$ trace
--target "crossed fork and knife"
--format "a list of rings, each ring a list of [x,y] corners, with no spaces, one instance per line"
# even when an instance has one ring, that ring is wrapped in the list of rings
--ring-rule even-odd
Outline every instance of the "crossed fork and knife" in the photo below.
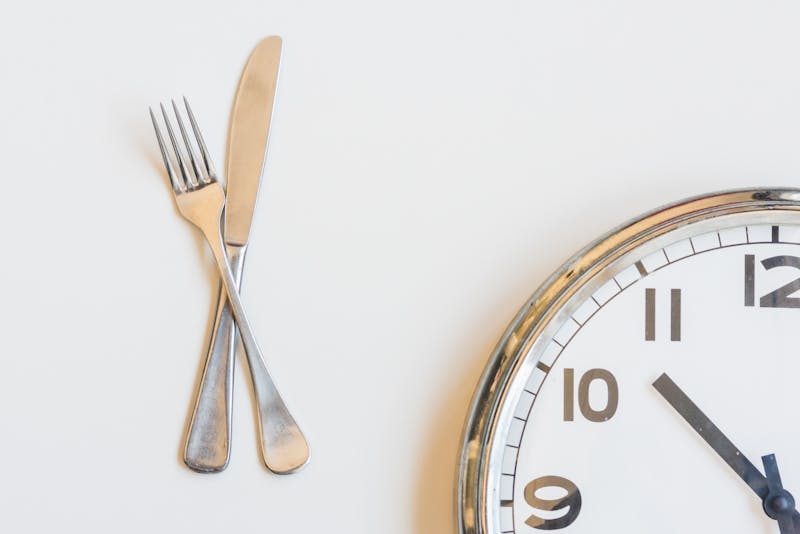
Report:
[[[172,108],[178,127],[178,135],[163,104],[159,107],[167,134],[166,139],[151,108],[150,115],[178,209],[182,215],[199,229],[207,240],[217,264],[222,281],[215,319],[202,376],[197,392],[193,414],[187,431],[184,460],[188,467],[198,472],[219,472],[227,467],[230,457],[233,379],[237,328],[246,354],[257,407],[262,456],[266,467],[277,474],[289,474],[301,468],[309,461],[310,452],[306,439],[283,401],[268,372],[264,358],[246,316],[239,294],[240,282],[254,208],[263,169],[282,46],[281,38],[272,35],[259,43],[248,60],[241,78],[233,107],[228,146],[227,192],[219,182],[208,151],[188,101],[183,99],[194,141],[192,142],[178,106],[172,100]]]

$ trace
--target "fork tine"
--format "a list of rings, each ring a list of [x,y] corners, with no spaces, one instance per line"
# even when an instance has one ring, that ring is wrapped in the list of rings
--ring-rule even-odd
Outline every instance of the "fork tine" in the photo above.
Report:
[[[192,166],[196,180],[200,183],[210,183],[210,180],[206,179],[202,170],[197,166],[197,159],[195,156],[195,152],[190,142],[180,113],[174,99],[171,102],[181,135]]]
[[[155,132],[162,157],[171,183],[174,191],[177,193],[184,191],[184,186],[179,182],[170,159],[166,146],[152,108],[149,108],[151,118]]]
[[[177,140],[163,104],[160,105],[161,110],[169,137],[174,150],[183,181],[186,186],[186,188],[190,190],[195,188],[199,185],[194,178],[194,176],[187,170],[185,159],[179,147]]]
[[[184,95],[183,99],[192,128],[194,132],[197,143],[200,149],[204,164],[210,181],[213,182],[217,180],[216,172],[211,161],[211,158],[190,106],[186,97]]]

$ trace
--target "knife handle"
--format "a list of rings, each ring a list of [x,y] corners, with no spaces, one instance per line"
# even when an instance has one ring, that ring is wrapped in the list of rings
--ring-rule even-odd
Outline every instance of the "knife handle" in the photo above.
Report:
[[[214,225],[213,218],[196,224],[206,237],[220,272],[247,359],[258,413],[258,424],[261,441],[262,458],[267,468],[277,474],[289,474],[297,471],[307,464],[310,458],[310,450],[305,437],[288,409],[271,378],[247,317],[237,289],[238,284],[231,270],[230,262],[218,223]]]
[[[220,284],[215,318],[201,379],[197,390],[194,408],[187,433],[184,455],[184,462],[190,468],[198,472],[208,473],[219,472],[227,467],[230,457],[230,445],[232,429],[232,404],[233,382],[236,348],[236,328],[224,286]],[[246,246],[228,246],[227,250],[232,273],[238,289],[240,289]]]

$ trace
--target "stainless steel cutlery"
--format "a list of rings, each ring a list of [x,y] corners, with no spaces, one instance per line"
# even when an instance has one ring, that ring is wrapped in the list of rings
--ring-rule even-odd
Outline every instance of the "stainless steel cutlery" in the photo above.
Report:
[[[223,234],[234,279],[239,289],[247,244],[265,158],[282,46],[281,38],[274,36],[265,39],[257,45],[249,57],[240,80],[231,115],[226,172],[226,204]],[[228,465],[232,424],[232,393],[236,346],[235,326],[224,288],[220,287],[217,309],[203,372],[186,438],[184,461],[192,469],[205,472],[221,471]],[[258,376],[258,370],[251,367],[251,375]],[[269,415],[259,410],[259,417],[263,419]]]
[[[199,158],[174,100],[172,106],[182,145],[163,104],[161,111],[169,142],[167,143],[152,108],[150,114],[178,208],[181,214],[201,230],[209,244],[221,274],[222,286],[206,361],[187,435],[184,460],[190,468],[203,472],[222,471],[227,465],[230,456],[231,408],[235,346],[235,325],[238,329],[247,358],[257,405],[262,457],[267,467],[275,473],[286,474],[304,467],[310,456],[310,450],[303,434],[285,405],[267,370],[265,361],[248,322],[238,293],[246,248],[265,155],[281,48],[280,37],[264,39],[256,48],[248,61],[238,89],[232,117],[228,151],[227,194],[219,183],[208,152],[188,102],[183,99]],[[221,226],[223,211],[225,215],[224,238]]]

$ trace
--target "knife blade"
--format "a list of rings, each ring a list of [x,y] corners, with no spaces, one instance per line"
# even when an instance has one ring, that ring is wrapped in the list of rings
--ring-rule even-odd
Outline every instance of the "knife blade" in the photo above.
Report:
[[[272,36],[261,41],[253,50],[243,70],[232,108],[228,143],[226,175],[227,183],[224,234],[229,259],[236,282],[240,285],[245,253],[264,163],[275,95],[282,44],[280,37]],[[202,376],[197,391],[194,409],[187,432],[184,460],[187,466],[198,472],[219,472],[226,468],[230,459],[233,377],[236,342],[235,327],[225,293],[221,289]],[[263,364],[249,362],[254,383],[258,381]],[[271,466],[266,456],[266,448],[262,443],[262,454],[268,467],[286,471],[286,466]],[[259,421],[263,437],[264,414],[259,413]],[[294,463],[305,462],[308,457],[295,459]]]
[[[227,183],[224,236],[227,244],[242,246],[247,244],[258,191],[264,164],[275,95],[282,44],[280,37],[275,36],[264,39],[257,45],[247,62],[238,88],[233,107],[227,152],[228,156],[226,173]]]

